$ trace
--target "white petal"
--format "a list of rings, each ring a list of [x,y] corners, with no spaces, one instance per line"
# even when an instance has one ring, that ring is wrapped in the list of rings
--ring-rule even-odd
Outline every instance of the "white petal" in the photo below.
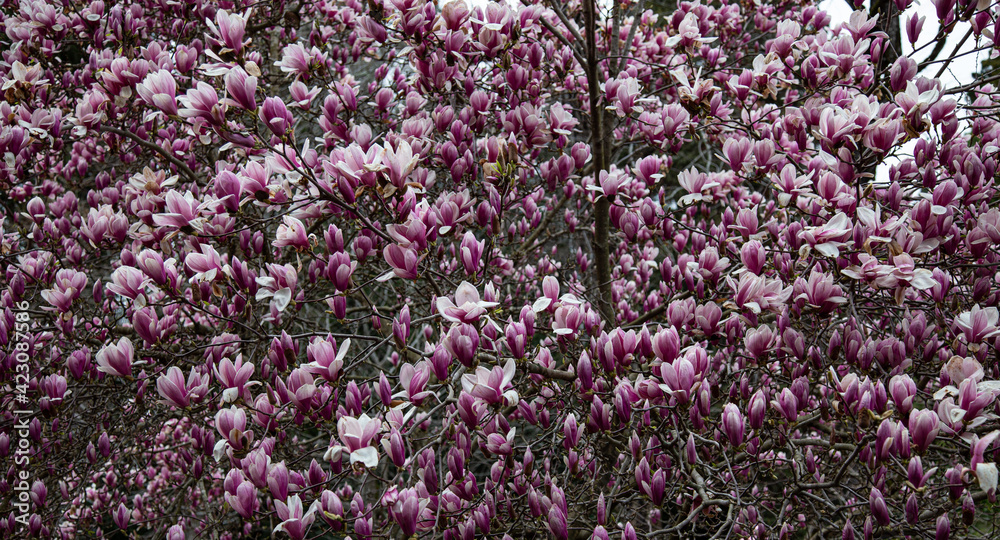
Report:
[[[223,403],[231,403],[235,401],[239,395],[239,389],[235,388],[227,388],[223,393],[222,399]]]
[[[539,298],[533,303],[532,308],[533,312],[537,313],[546,310],[551,303],[551,299],[543,296]]]
[[[217,441],[213,451],[213,456],[216,462],[218,462],[225,456],[225,452],[228,442],[224,439]]]
[[[979,463],[976,468],[976,474],[979,481],[982,490],[988,492],[991,490],[996,490],[998,486],[998,469],[995,463]]]
[[[373,447],[369,446],[352,452],[350,459],[352,466],[359,461],[369,468],[375,468],[378,464],[379,458],[377,450]]]
[[[834,258],[839,256],[839,249],[837,245],[833,243],[826,243],[822,244],[818,244],[814,246],[815,250],[825,256]]]
[[[277,310],[281,313],[290,303],[292,294],[290,288],[285,287],[279,290],[274,293],[274,300]]]

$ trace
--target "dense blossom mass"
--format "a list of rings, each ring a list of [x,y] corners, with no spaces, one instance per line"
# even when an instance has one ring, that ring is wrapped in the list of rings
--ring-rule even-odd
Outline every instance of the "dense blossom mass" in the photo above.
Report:
[[[1000,8],[988,1],[933,0],[931,13],[906,0],[874,0],[837,25],[810,0],[623,1],[305,0],[13,0],[2,3],[0,77],[0,287],[0,535],[4,538],[358,538],[935,538],[996,537],[1000,403],[1000,195],[995,184],[1000,150],[1000,99],[989,61],[969,85],[948,87],[939,79],[955,59],[945,41],[953,33],[985,60],[997,54]]]

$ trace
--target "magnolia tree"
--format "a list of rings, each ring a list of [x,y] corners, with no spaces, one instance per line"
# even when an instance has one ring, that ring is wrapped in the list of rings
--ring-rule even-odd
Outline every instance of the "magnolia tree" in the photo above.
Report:
[[[936,0],[937,36],[920,31],[927,22],[910,0],[885,1],[839,25],[807,1],[681,3],[657,16],[642,0],[500,3],[422,0],[158,1],[24,0],[4,3],[0,149],[2,296],[0,536],[15,537],[233,538],[242,535],[317,538],[937,538],[995,535],[997,485],[1000,199],[994,182],[1000,145],[994,72],[956,89],[937,79],[952,63],[944,39],[969,29],[963,42],[990,57],[1000,14],[991,2]],[[904,55],[899,42],[923,45]]]

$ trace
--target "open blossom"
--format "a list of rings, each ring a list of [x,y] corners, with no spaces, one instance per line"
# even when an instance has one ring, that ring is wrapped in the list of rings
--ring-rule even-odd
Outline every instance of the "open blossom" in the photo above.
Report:
[[[65,312],[69,311],[71,305],[80,295],[87,283],[87,275],[72,269],[61,269],[56,274],[52,289],[47,289],[42,291],[42,297],[57,310],[60,312]]]
[[[803,239],[811,245],[815,250],[828,257],[839,257],[839,247],[843,246],[846,238],[853,230],[853,225],[847,215],[843,213],[839,213],[823,225],[805,229],[802,234]]]
[[[258,301],[267,298],[271,298],[271,304],[279,313],[285,310],[290,303],[295,292],[298,279],[296,268],[289,264],[285,265],[267,264],[268,274],[256,278],[256,282],[260,287],[255,297]]]
[[[391,271],[379,277],[377,281],[385,281],[394,277],[398,277],[404,279],[415,279],[418,275],[417,268],[420,261],[423,257],[418,255],[416,251],[410,248],[401,246],[397,244],[389,244],[384,248],[383,253],[386,262],[392,267]]]
[[[344,364],[344,360],[351,343],[351,339],[346,339],[337,346],[327,339],[317,339],[307,347],[307,358],[311,361],[303,367],[312,373],[318,375],[331,382],[335,382],[338,378]]]
[[[241,397],[249,403],[250,397],[249,388],[259,383],[248,383],[255,370],[253,362],[244,362],[242,355],[237,355],[235,363],[228,357],[222,359],[213,369],[216,379],[223,388],[222,403],[230,403]]]
[[[176,95],[177,88],[175,80],[168,70],[157,70],[149,73],[143,81],[135,87],[139,95],[146,103],[155,107],[164,113],[173,116],[178,115],[178,107]]]
[[[515,373],[515,363],[513,359],[509,359],[503,367],[495,366],[490,370],[480,365],[473,374],[467,374],[462,377],[463,389],[470,394],[491,404],[503,402],[507,406],[517,405],[518,399],[518,393],[511,386],[511,382]]]
[[[347,416],[340,418],[337,424],[338,434],[342,444],[331,446],[323,457],[328,461],[336,461],[340,459],[343,451],[349,452],[351,465],[361,463],[367,467],[372,468],[378,465],[379,457],[378,451],[372,444],[376,435],[382,431],[382,420],[370,418],[367,414],[362,414],[358,418]]]
[[[283,223],[278,226],[275,236],[274,246],[279,248],[289,246],[299,249],[308,249],[310,244],[306,228],[301,221],[291,216],[283,216]]]
[[[294,540],[301,540],[305,537],[308,530],[315,519],[315,514],[319,508],[320,504],[318,500],[313,502],[310,506],[308,510],[304,510],[300,495],[293,495],[288,498],[287,502],[283,502],[279,500],[274,501],[276,511],[278,518],[282,520],[275,529],[274,532],[285,532]]]
[[[446,297],[438,297],[436,305],[439,313],[447,320],[456,323],[475,323],[479,318],[487,313],[488,309],[499,305],[498,303],[481,300],[478,290],[470,283],[463,281],[456,291],[454,301]]]
[[[793,287],[783,287],[783,283],[778,279],[772,279],[748,273],[740,274],[739,282],[734,282],[731,277],[726,278],[727,285],[735,292],[733,299],[727,303],[742,309],[747,309],[754,313],[759,313],[765,310],[779,311],[792,295]]]
[[[970,343],[979,343],[990,338],[1000,335],[1000,328],[997,326],[1000,321],[1000,311],[995,307],[982,308],[977,304],[969,311],[962,313],[955,318],[955,324],[963,333],[966,339]]]
[[[214,88],[206,83],[199,81],[196,86],[179,99],[185,108],[179,110],[178,115],[187,118],[202,119],[210,125],[221,126],[225,124],[225,106],[220,102],[218,94]]]
[[[132,370],[134,354],[134,348],[132,342],[127,337],[123,337],[115,344],[111,344],[106,346],[99,351],[96,356],[97,370],[113,376],[122,377],[130,377],[132,374]]]
[[[390,181],[398,187],[401,187],[406,179],[413,170],[419,160],[419,155],[414,155],[411,146],[407,141],[401,139],[396,143],[395,148],[387,142],[384,146],[383,162],[386,167]]]
[[[166,403],[178,408],[185,408],[193,402],[197,403],[207,394],[210,378],[206,375],[199,374],[192,367],[186,382],[180,368],[173,366],[168,369],[166,374],[160,376],[157,380],[157,391]]]
[[[210,40],[214,45],[227,49],[238,55],[246,45],[250,43],[249,39],[244,41],[247,20],[251,17],[252,9],[242,14],[236,13],[231,13],[221,9],[216,12],[216,19],[214,23],[211,19],[205,21],[212,33]]]

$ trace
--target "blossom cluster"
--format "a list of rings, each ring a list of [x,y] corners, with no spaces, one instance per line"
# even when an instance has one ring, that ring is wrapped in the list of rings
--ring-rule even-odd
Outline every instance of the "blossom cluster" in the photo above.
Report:
[[[940,32],[930,37],[913,1],[874,2],[836,25],[813,2],[681,2],[657,13],[643,2],[360,0],[281,1],[23,0],[4,7],[0,113],[0,405],[0,495],[13,492],[15,305],[31,304],[31,512],[22,518],[0,499],[0,535],[6,537],[151,536],[173,540],[248,536],[386,538],[658,538],[967,537],[995,527],[1000,423],[1000,197],[996,184],[1000,148],[1000,98],[989,72],[958,89],[942,83],[941,46],[902,55],[901,41],[940,44],[961,27],[986,57],[997,51],[1000,10],[988,2],[934,0]]]

